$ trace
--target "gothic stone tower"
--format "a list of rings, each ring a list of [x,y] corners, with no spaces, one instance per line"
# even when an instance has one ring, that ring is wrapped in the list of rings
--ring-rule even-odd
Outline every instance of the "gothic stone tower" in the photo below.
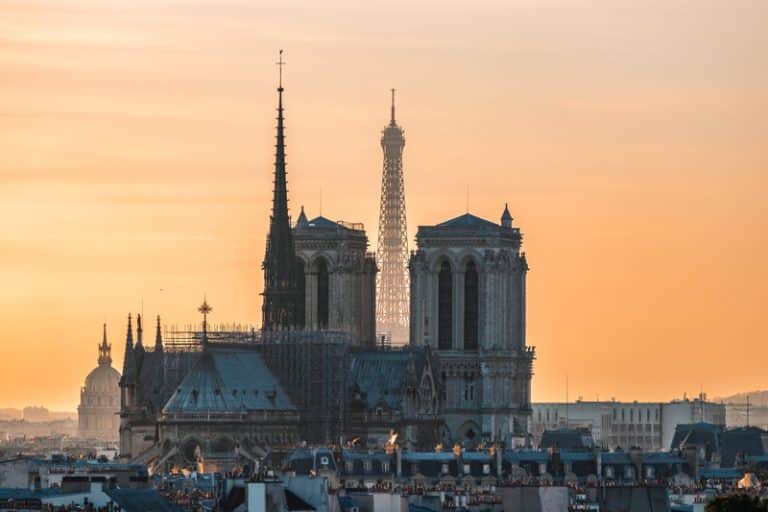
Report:
[[[303,304],[297,275],[299,264],[296,258],[288,210],[282,94],[284,90],[282,86],[282,49],[278,64],[281,70],[278,90],[278,108],[273,203],[270,225],[266,246],[266,252],[263,264],[264,276],[263,309],[262,329],[269,331],[303,327]]]
[[[402,343],[407,342],[408,324],[408,292],[409,288],[407,231],[403,171],[402,155],[405,142],[402,128],[395,122],[394,88],[392,94],[391,121],[383,132],[381,141],[384,157],[381,192],[377,254],[377,262],[381,271],[377,277],[377,314],[378,330],[383,333],[389,333],[395,342]]]
[[[311,330],[336,330],[350,333],[355,344],[371,347],[375,344],[376,264],[372,254],[367,253],[368,239],[363,225],[358,223],[336,222],[321,216],[308,221],[303,208],[293,232],[297,256],[301,264],[299,268],[299,281],[304,297],[304,326]]]
[[[444,409],[447,428],[446,437],[455,442],[503,441],[510,445],[523,441],[530,412],[530,387],[534,350],[525,343],[525,282],[528,268],[524,253],[520,252],[522,237],[519,229],[512,227],[512,219],[506,207],[499,225],[468,213],[434,226],[420,226],[417,235],[418,250],[410,258],[411,286],[411,343],[436,349],[439,357],[442,380],[445,384]]]

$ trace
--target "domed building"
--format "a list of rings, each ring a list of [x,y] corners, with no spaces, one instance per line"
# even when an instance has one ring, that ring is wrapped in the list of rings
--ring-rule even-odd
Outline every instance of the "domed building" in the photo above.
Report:
[[[79,428],[79,436],[83,438],[90,438],[108,441],[117,441],[119,428],[120,396],[119,382],[121,377],[120,373],[111,366],[111,345],[107,343],[106,325],[104,325],[103,339],[99,347],[98,366],[88,374],[85,380],[85,384],[81,389],[81,400],[78,408]]]

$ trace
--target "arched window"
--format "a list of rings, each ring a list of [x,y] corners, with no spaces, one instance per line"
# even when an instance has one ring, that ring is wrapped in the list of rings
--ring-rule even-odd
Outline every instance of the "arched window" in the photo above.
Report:
[[[478,304],[479,298],[478,275],[474,262],[470,261],[466,266],[464,284],[464,350],[477,350],[478,346]]]
[[[304,262],[299,258],[296,263],[296,270],[298,290],[299,290],[298,297],[296,325],[303,328],[305,324],[305,300],[306,296]]]
[[[450,264],[446,259],[441,263],[438,279],[438,348],[442,350],[451,349],[452,337],[452,309],[453,303],[452,276],[452,272]]]
[[[328,267],[324,259],[320,258],[317,263],[317,312],[318,326],[322,329],[328,327],[329,319],[329,276]]]

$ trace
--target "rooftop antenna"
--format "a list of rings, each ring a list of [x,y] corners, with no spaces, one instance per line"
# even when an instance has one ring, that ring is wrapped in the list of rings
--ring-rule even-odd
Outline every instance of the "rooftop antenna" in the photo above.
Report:
[[[749,427],[750,425],[750,406],[749,395],[746,395],[746,426]]]
[[[323,186],[319,187],[319,216],[323,217],[322,216],[323,200],[322,191],[322,187]]]

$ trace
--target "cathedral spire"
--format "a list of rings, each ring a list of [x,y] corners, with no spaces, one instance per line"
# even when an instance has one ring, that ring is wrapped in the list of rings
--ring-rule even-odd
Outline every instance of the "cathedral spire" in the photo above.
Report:
[[[125,350],[122,377],[126,382],[131,382],[134,376],[135,368],[135,355],[133,341],[133,332],[131,315],[129,312],[127,329]]]
[[[279,67],[278,108],[272,213],[263,265],[265,286],[264,291],[262,328],[266,330],[279,330],[292,328],[302,323],[302,319],[298,313],[301,294],[298,283],[295,247],[293,242],[288,209],[283,103],[282,69],[285,63],[280,49]]]
[[[98,363],[100,366],[103,365],[109,366],[112,362],[111,355],[111,345],[107,343],[107,339],[106,322],[103,326],[103,333],[102,342],[99,346],[99,354]]]

